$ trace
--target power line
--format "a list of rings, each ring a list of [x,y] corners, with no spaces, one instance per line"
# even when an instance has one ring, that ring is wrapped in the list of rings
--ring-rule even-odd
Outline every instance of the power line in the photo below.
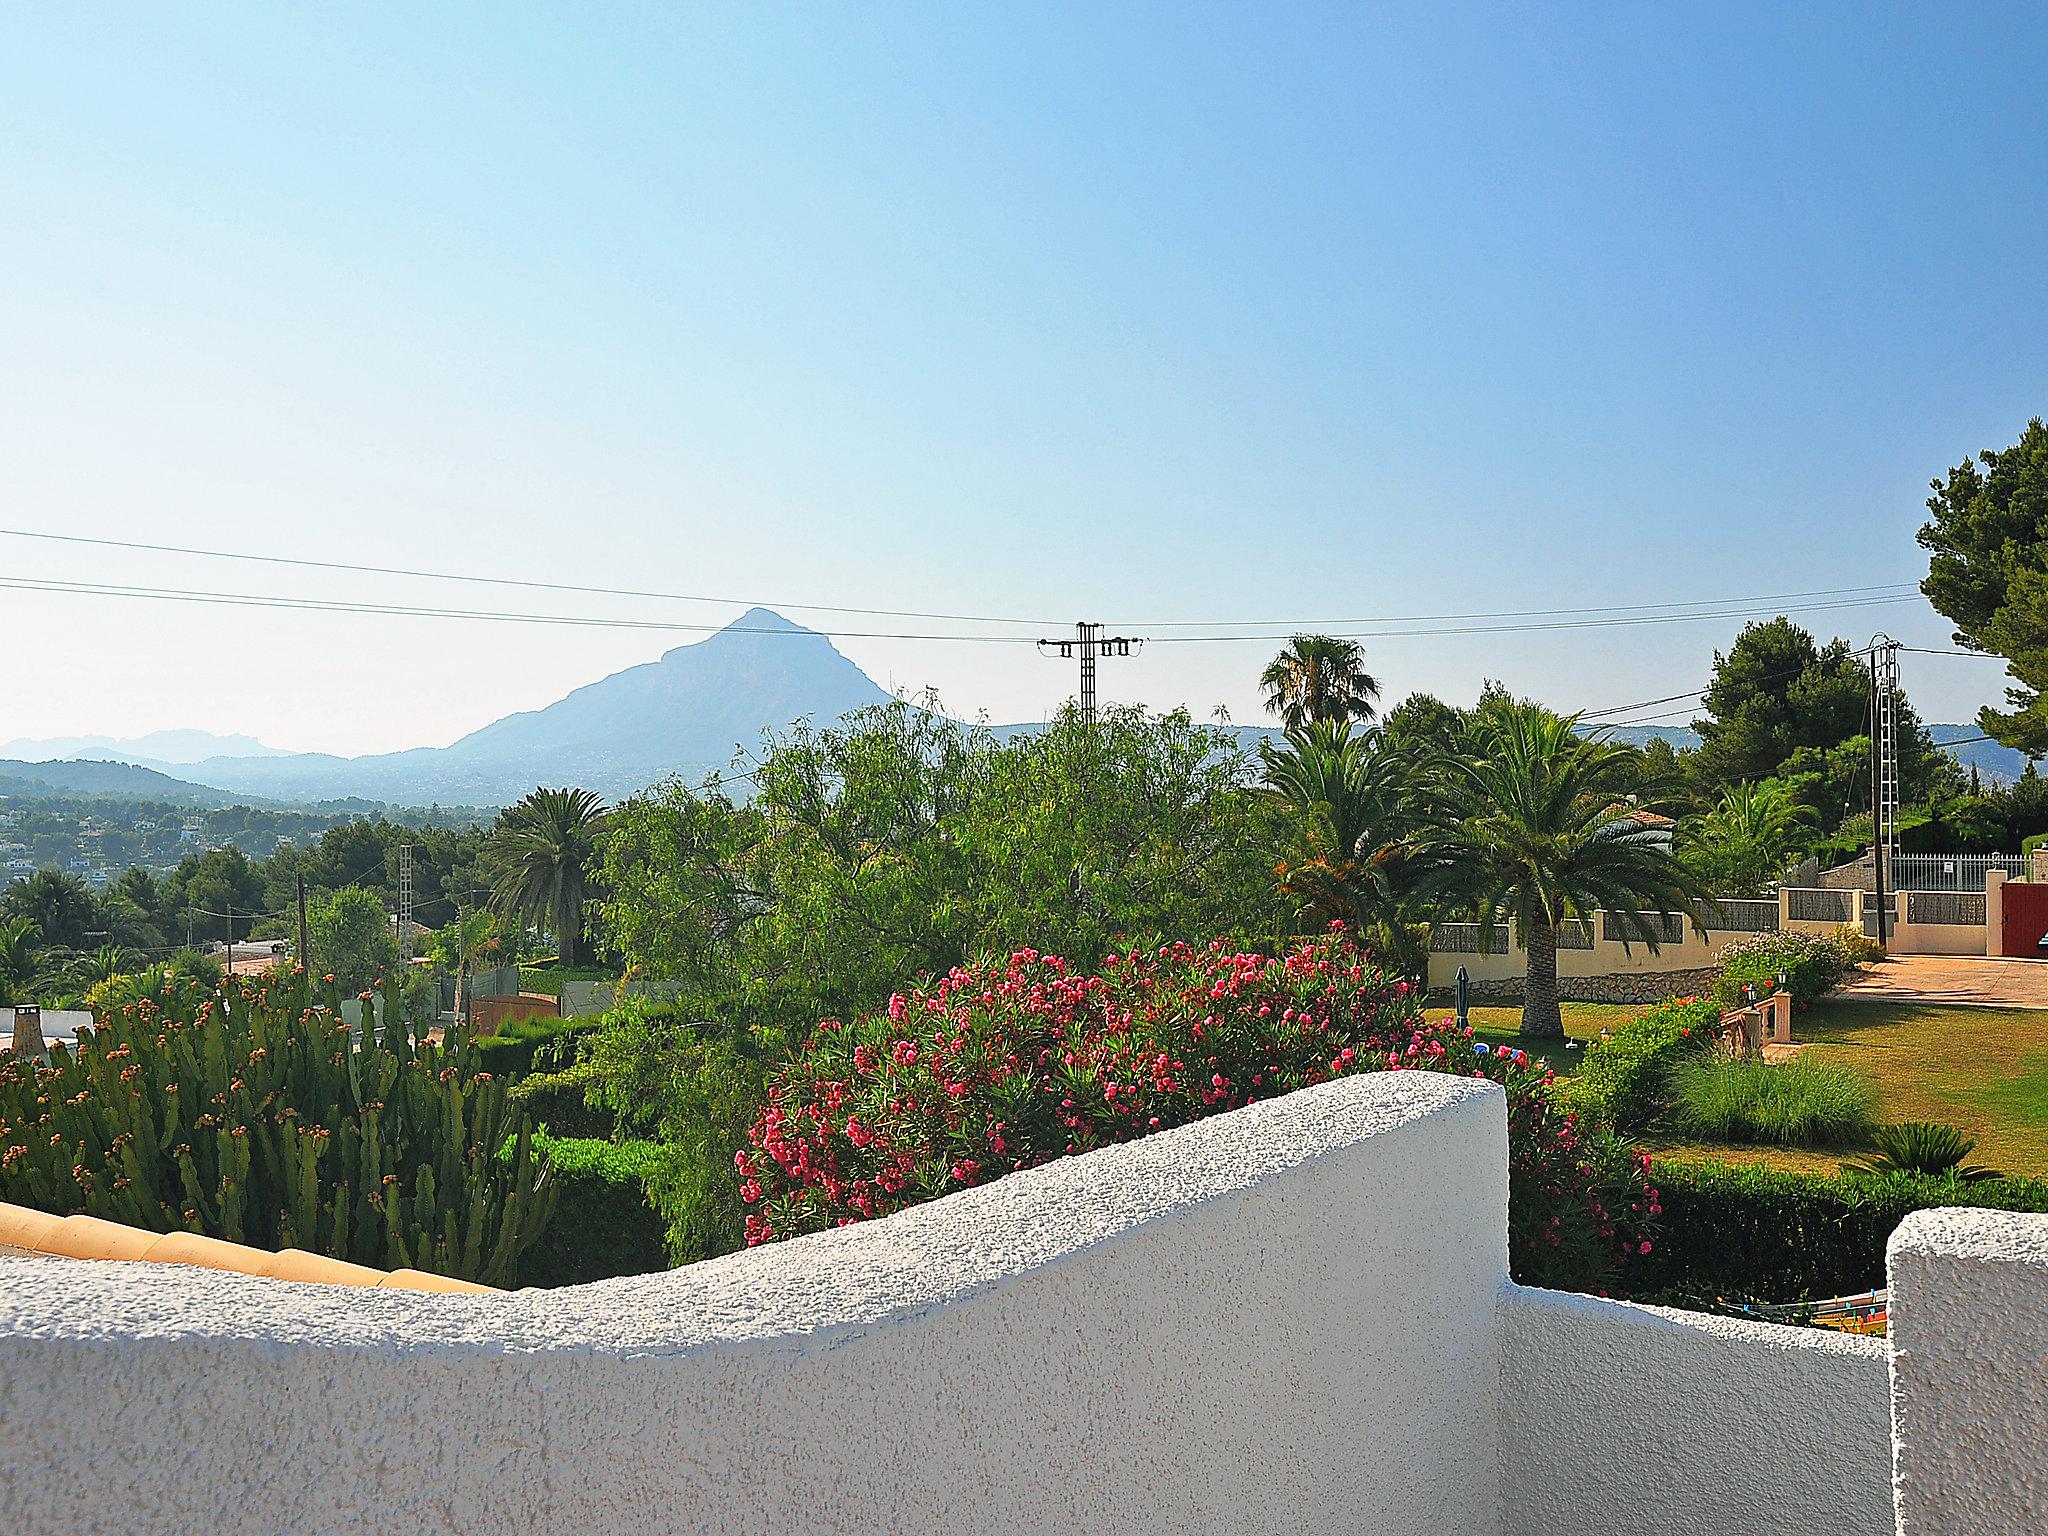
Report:
[[[1638,613],[1677,609],[1706,609],[1731,605],[1753,606],[1811,597],[1837,597],[1881,593],[1904,597],[1917,594],[1918,587],[1908,581],[1870,585],[1711,599],[1696,599],[1668,602],[1406,616],[1396,621],[1388,617],[1209,621],[1179,620],[1146,621],[1142,628],[1185,628],[1214,623],[1220,627],[1289,627],[1306,630],[1320,626],[1380,622],[1443,622],[1467,620]]]
[[[839,630],[814,631],[776,627],[467,609],[335,599],[297,598],[268,594],[0,576],[0,588],[49,593],[297,611],[664,632],[735,633],[789,637],[810,634],[828,638],[996,644],[1035,644],[1032,635],[977,635]],[[1443,625],[1433,628],[1358,629],[1335,632],[1334,639],[1429,638],[1445,636],[1615,628],[1654,624],[1713,621],[1884,606],[1920,600],[1914,595],[1885,598],[1856,598],[1765,608],[1555,620],[1530,623]],[[1154,644],[1272,643],[1281,637],[1267,632],[1156,636]],[[1397,618],[1377,622],[1408,625],[1431,621]]]
[[[453,572],[196,547],[29,530],[0,528],[0,536],[70,544],[266,564],[286,567],[358,573],[592,595],[819,612],[850,613],[864,616],[931,619],[951,622],[1041,624],[1055,621],[1033,617],[977,615],[789,602],[759,602],[738,598]]]

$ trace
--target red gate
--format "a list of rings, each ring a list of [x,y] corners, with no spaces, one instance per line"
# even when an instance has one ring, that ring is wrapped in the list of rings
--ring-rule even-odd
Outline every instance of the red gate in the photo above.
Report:
[[[2002,940],[2001,953],[2007,957],[2048,957],[2048,951],[2041,948],[2044,935],[2048,935],[2048,884],[2008,882],[2001,888]]]

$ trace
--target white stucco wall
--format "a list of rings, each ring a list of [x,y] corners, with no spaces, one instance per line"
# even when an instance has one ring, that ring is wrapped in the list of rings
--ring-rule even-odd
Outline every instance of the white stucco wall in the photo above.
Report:
[[[1500,1529],[1495,1309],[1505,1274],[1505,1109],[1497,1088],[1447,1076],[1401,1073],[1358,1077],[962,1193],[886,1220],[658,1275],[545,1293],[469,1298],[348,1291],[160,1267],[0,1260],[0,1501],[11,1533],[336,1531],[595,1532],[769,1531],[1486,1533]]]
[[[1765,1532],[1795,1532],[1802,1536],[1885,1536],[1893,1530],[1886,1349],[1883,1341],[1600,1300],[1592,1297],[1509,1286],[1500,1309],[1505,1536],[1756,1536]]]
[[[1895,1231],[1888,1247],[1894,1459],[1899,1530],[1959,1536],[1993,1536],[2048,1531],[2048,1216],[1946,1209],[1913,1213]]]

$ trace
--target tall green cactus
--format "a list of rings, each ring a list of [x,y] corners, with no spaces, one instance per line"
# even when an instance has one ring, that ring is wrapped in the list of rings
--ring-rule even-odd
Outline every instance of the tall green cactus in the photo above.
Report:
[[[460,1031],[434,1042],[408,1018],[395,993],[385,993],[381,1028],[368,1004],[360,1031],[343,1021],[332,989],[297,976],[227,979],[213,996],[159,1006],[146,998],[101,1017],[75,1050],[55,1046],[46,1065],[0,1056],[0,1198],[61,1213],[83,1212],[156,1230],[187,1229],[267,1248],[296,1246],[383,1268],[411,1266],[492,1284],[510,1283],[519,1255],[541,1234],[552,1212],[554,1189],[523,1120]]]

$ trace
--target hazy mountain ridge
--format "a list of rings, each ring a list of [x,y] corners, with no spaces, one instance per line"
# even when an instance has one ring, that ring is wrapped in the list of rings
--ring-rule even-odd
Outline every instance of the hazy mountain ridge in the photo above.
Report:
[[[354,758],[320,754],[210,758],[185,770],[193,781],[216,789],[286,799],[356,796],[402,803],[503,804],[542,783],[583,785],[617,798],[675,773],[691,779],[729,764],[738,751],[757,745],[764,727],[780,728],[799,718],[826,724],[857,708],[887,702],[891,697],[823,636],[758,607],[716,634],[578,688],[542,708],[508,715],[445,746]]]
[[[274,757],[294,755],[246,735],[223,735],[200,729],[176,728],[150,732],[140,737],[122,738],[94,735],[15,740],[0,745],[0,760],[49,761],[110,761],[160,769],[177,769],[221,757]]]

